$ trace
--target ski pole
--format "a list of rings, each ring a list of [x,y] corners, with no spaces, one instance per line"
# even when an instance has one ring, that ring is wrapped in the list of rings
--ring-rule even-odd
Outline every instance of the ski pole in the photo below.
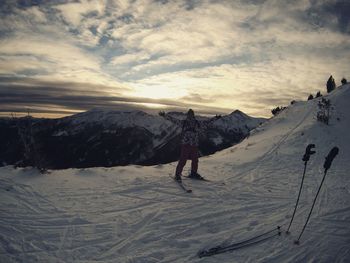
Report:
[[[315,197],[310,211],[304,226],[298,238],[294,243],[298,245],[301,243],[299,241],[305,229],[310,218],[317,198],[321,189],[323,183],[325,179],[327,172],[331,165],[333,160],[338,153],[339,152],[339,148],[334,146],[325,159],[324,166],[323,166],[325,170],[324,173],[322,180]]]
[[[315,153],[316,152],[311,149],[315,148],[315,145],[313,144],[309,144],[306,148],[306,149],[305,153],[302,159],[304,162],[304,169],[299,191],[296,203],[294,209],[292,217],[287,230],[286,229],[286,234],[290,234],[289,230],[293,221],[295,215],[302,189],[305,176],[306,168],[311,155]]]

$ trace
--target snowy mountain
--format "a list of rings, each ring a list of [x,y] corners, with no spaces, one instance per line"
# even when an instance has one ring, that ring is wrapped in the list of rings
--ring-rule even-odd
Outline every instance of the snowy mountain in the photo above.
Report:
[[[152,165],[171,162],[177,160],[179,154],[181,125],[175,124],[160,116],[151,115],[141,111],[117,111],[99,108],[56,120],[25,118],[14,120],[0,120],[0,133],[5,135],[0,137],[0,164],[13,164],[18,163],[22,166],[30,165],[31,161],[23,158],[28,148],[34,153],[26,155],[37,155],[36,159],[40,159],[44,166],[54,169],[71,168],[75,167],[80,168],[102,166],[107,167],[119,165],[137,164]],[[256,127],[266,119],[254,118],[245,115],[240,118],[231,117],[234,113],[220,119],[214,118],[198,117],[198,121],[213,120],[213,126],[202,132],[200,151],[202,155],[207,155],[231,146],[245,138],[251,129]],[[174,114],[180,119],[185,115]],[[27,144],[23,138],[28,139]],[[32,147],[26,146],[26,144],[34,146]]]
[[[350,115],[348,103],[350,99],[350,85],[344,85],[326,96],[333,105],[329,126],[316,120],[318,99],[294,103],[274,117],[252,131],[249,137],[240,143],[210,156],[200,158],[199,172],[213,182],[193,181],[185,178],[183,183],[194,191],[190,194],[183,191],[168,175],[174,173],[176,163],[147,167],[134,165],[123,167],[56,170],[44,176],[33,169],[8,166],[0,168],[0,207],[1,211],[0,262],[308,262],[350,262],[350,186],[349,182],[350,158]],[[200,250],[241,241],[260,234],[278,225],[282,226],[282,234],[255,245],[210,257],[199,258],[197,254]],[[298,245],[293,245],[305,222],[324,173],[323,165],[325,157],[334,146],[338,146],[340,150],[327,174],[307,227]],[[296,201],[304,167],[302,159],[306,145],[314,143],[316,153],[310,157],[298,208],[289,235],[284,234]]]
[[[236,133],[238,132],[249,133],[249,131],[257,127],[264,122],[264,120],[260,118],[253,118],[238,110],[236,110],[230,114],[219,119],[214,122],[214,127],[215,127],[226,132]]]
[[[86,124],[92,125],[93,124],[99,124],[106,128],[111,127],[126,128],[137,127],[142,128],[155,135],[155,136],[160,135],[164,132],[172,129],[173,127],[170,122],[165,121],[159,116],[151,115],[141,111],[114,111],[109,109],[99,108],[95,108],[95,109],[85,112],[80,113],[75,115],[63,118],[61,120],[62,123],[68,123],[76,128],[75,132],[78,130],[84,129]]]

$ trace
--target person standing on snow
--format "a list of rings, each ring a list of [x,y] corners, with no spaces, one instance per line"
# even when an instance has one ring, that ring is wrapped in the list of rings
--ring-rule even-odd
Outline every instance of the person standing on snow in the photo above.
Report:
[[[200,127],[200,123],[196,120],[194,112],[192,109],[189,109],[187,113],[187,118],[183,121],[182,128],[181,151],[180,158],[177,165],[175,174],[175,178],[177,181],[181,181],[181,177],[182,171],[188,159],[192,160],[191,161],[191,172],[189,176],[196,179],[204,179],[197,173],[198,167],[198,158],[199,156],[198,151],[198,147]]]

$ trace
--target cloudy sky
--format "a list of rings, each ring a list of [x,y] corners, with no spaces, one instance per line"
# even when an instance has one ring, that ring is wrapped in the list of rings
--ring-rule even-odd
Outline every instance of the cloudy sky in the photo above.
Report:
[[[0,115],[30,111],[38,116],[54,117],[61,116],[97,107],[110,107],[115,109],[152,108],[156,110],[185,109],[190,107],[202,113],[230,113],[237,108],[253,116],[270,116],[272,107],[289,104],[291,100],[305,100],[309,94],[321,90],[324,94],[326,81],[332,73],[338,85],[343,77],[350,79],[350,0],[184,0],[97,0],[93,1],[1,0],[0,8]]]

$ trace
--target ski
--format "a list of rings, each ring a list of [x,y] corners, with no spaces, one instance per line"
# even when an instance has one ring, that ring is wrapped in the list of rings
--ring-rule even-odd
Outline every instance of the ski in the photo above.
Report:
[[[187,176],[184,177],[186,178],[199,181],[212,182],[212,181],[207,179],[203,177],[199,178]]]
[[[205,257],[223,253],[247,247],[252,245],[257,244],[272,238],[276,236],[280,236],[281,235],[280,226],[278,226],[278,227],[271,230],[265,232],[261,234],[245,240],[241,241],[225,246],[219,246],[211,248],[207,250],[203,250],[198,253],[198,257]],[[272,233],[277,230],[277,233],[271,234]]]
[[[169,177],[173,179],[180,187],[182,189],[187,193],[192,193],[192,189],[187,188],[182,182],[176,180],[173,176],[169,175]]]
[[[222,181],[210,180],[202,177],[202,179],[190,177],[191,176],[183,176],[183,178],[187,180],[187,179],[189,180],[200,181],[208,183],[216,184],[221,185],[225,185],[225,182]]]

